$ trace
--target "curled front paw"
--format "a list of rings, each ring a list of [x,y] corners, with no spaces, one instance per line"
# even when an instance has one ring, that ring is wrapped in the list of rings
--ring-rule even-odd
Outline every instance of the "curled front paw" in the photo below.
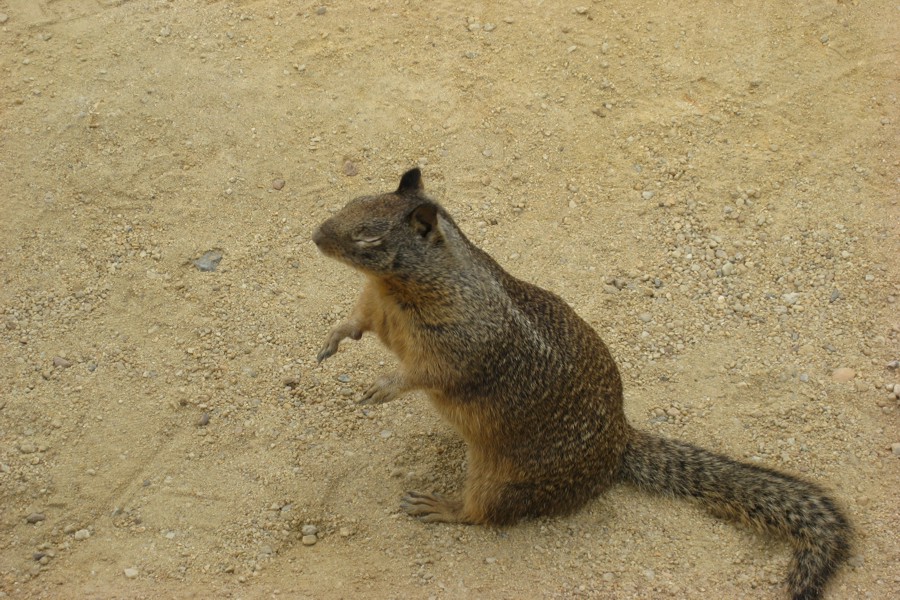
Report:
[[[318,363],[320,363],[334,354],[335,354],[338,348],[339,342],[331,339],[329,339],[317,355],[316,359]]]
[[[382,376],[364,392],[362,397],[359,401],[360,404],[382,404],[395,399],[406,389],[401,376],[396,375],[390,375]]]
[[[340,342],[344,339],[348,337],[355,340],[361,339],[363,332],[362,328],[358,326],[356,322],[351,320],[343,323],[332,330],[329,334],[324,345],[317,355],[317,361],[319,363],[333,355],[337,352]]]

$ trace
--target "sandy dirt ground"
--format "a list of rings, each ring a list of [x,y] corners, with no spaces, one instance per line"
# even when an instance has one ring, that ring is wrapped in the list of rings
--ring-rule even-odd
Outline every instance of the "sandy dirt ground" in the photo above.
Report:
[[[512,273],[559,293],[602,334],[622,367],[628,416],[637,426],[808,477],[832,489],[859,529],[852,558],[829,589],[829,598],[900,598],[900,407],[898,91],[900,19],[895,2],[865,0],[658,2],[647,0],[480,2],[334,2],[153,0],[0,0],[0,598],[786,598],[787,545],[716,520],[696,507],[618,487],[574,516],[529,522],[505,530],[422,524],[398,512],[399,497],[408,489],[454,492],[465,470],[463,443],[419,394],[364,410],[354,400],[394,360],[371,338],[348,344],[320,367],[314,357],[330,327],[348,314],[360,286],[360,276],[316,253],[311,229],[356,195],[392,190],[406,167],[422,165],[427,189],[450,210],[464,230]],[[222,254],[217,270],[201,271],[194,262],[210,250]]]

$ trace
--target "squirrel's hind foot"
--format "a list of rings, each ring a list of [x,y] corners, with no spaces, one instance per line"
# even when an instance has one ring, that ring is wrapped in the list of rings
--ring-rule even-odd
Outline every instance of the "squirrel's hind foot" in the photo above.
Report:
[[[424,522],[441,522],[452,523],[465,522],[462,516],[462,501],[450,499],[437,494],[425,494],[410,491],[406,493],[402,499],[400,506],[402,510],[411,516],[415,517]]]

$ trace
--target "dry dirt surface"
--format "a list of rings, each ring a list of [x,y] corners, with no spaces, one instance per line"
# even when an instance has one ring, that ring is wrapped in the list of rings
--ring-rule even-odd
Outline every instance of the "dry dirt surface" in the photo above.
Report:
[[[403,491],[458,490],[466,465],[463,444],[420,394],[368,409],[354,400],[394,360],[373,338],[348,343],[322,366],[314,358],[326,334],[352,307],[361,277],[316,253],[311,229],[356,195],[393,190],[406,167],[422,165],[428,191],[449,209],[465,232],[514,274],[557,292],[602,334],[622,367],[628,416],[637,426],[805,476],[832,489],[859,529],[852,558],[833,581],[828,598],[900,598],[900,446],[898,146],[898,10],[886,1],[657,2],[646,0],[479,2],[336,2],[153,0],[0,0],[0,598],[785,598],[788,546],[712,518],[695,506],[616,488],[574,516],[528,522],[508,529],[422,524],[398,511]],[[212,250],[221,258],[216,270],[200,270],[196,261]]]

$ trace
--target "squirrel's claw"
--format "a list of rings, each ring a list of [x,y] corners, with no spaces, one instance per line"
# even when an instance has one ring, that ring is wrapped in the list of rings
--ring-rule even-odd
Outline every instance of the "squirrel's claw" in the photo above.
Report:
[[[317,355],[316,359],[318,363],[322,363],[321,362],[335,354],[339,344],[330,342],[324,347],[320,351]]]

